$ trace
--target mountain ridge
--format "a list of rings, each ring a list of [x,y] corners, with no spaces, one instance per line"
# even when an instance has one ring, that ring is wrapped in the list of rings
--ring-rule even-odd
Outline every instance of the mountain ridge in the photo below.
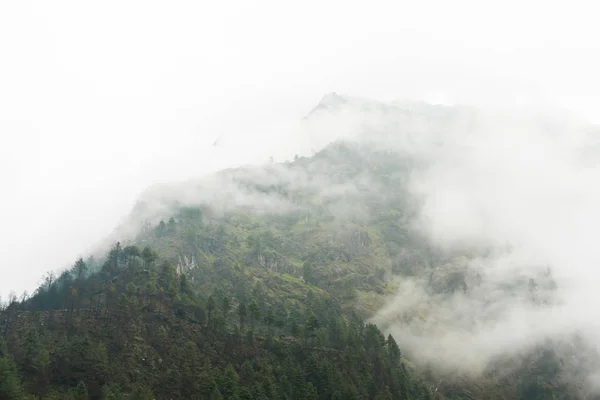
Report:
[[[13,377],[18,373],[31,395],[51,399],[77,390],[80,380],[95,398],[145,398],[140,393],[149,391],[167,399],[171,391],[181,398],[219,398],[227,391],[226,376],[240,383],[238,398],[343,398],[383,398],[506,399],[586,398],[586,376],[597,362],[591,349],[572,337],[543,341],[504,343],[516,333],[503,331],[498,322],[515,310],[535,312],[527,316],[544,317],[560,299],[559,287],[548,265],[517,265],[507,274],[495,264],[515,264],[511,246],[500,248],[487,244],[456,249],[440,247],[423,227],[421,213],[427,199],[414,187],[452,144],[451,139],[439,144],[436,138],[452,129],[445,117],[422,126],[419,132],[433,133],[415,146],[404,146],[414,132],[410,123],[395,130],[373,129],[382,111],[375,106],[375,115],[368,111],[364,120],[371,122],[344,136],[345,123],[314,155],[278,163],[229,169],[197,180],[156,186],[145,193],[128,219],[110,239],[110,249],[93,260],[80,260],[57,277],[49,275],[32,298],[11,302],[1,318],[4,338],[16,351],[7,356],[0,345],[0,362]],[[337,119],[336,109],[352,103],[335,94],[325,98],[327,118]],[[168,379],[141,358],[171,363]],[[266,386],[255,389],[247,377],[260,372]],[[118,364],[122,378],[106,371],[107,359]],[[291,370],[289,352],[303,365],[303,372]],[[89,373],[80,374],[68,367],[81,361]],[[101,358],[92,361],[78,353],[80,347]],[[262,354],[260,365],[247,365],[253,354]],[[114,390],[125,397],[110,397],[100,392]],[[357,360],[348,371],[340,360]],[[401,364],[397,364],[396,342],[402,351]],[[247,327],[250,309],[254,310],[251,330]],[[47,346],[54,342],[62,344],[57,351]],[[347,381],[334,374],[345,370]],[[204,389],[190,382],[208,382]],[[277,313],[284,323],[274,326]],[[168,348],[179,355],[168,359]],[[184,355],[176,352],[177,347],[188,349]],[[53,389],[62,394],[48,398]],[[144,356],[137,359],[130,347]],[[439,149],[434,158],[427,150]],[[240,353],[227,354],[228,346]],[[20,343],[20,335],[32,346]],[[179,367],[185,377],[175,375]],[[272,334],[276,327],[282,337]],[[438,108],[455,112],[458,108]],[[504,345],[494,348],[494,340]],[[121,325],[128,328],[119,335]]]

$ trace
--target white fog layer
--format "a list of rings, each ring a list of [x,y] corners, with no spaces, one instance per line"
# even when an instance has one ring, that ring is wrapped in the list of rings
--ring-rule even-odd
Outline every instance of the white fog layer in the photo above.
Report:
[[[595,242],[599,225],[600,177],[597,127],[556,112],[538,112],[505,109],[485,110],[470,107],[436,106],[423,103],[387,103],[330,93],[302,120],[294,134],[304,139],[308,147],[297,146],[297,154],[309,155],[340,139],[407,157],[414,163],[407,182],[408,194],[418,205],[417,217],[410,222],[414,234],[423,234],[432,246],[446,255],[444,265],[433,265],[432,272],[402,279],[399,290],[372,319],[384,329],[394,334],[416,360],[428,362],[443,370],[479,374],[495,359],[525,352],[549,338],[569,343],[575,335],[587,339],[595,347],[600,327],[592,313],[600,297],[596,289],[600,251]],[[117,237],[123,237],[127,231],[136,232],[147,218],[157,221],[170,215],[175,205],[208,205],[221,212],[242,207],[258,214],[286,213],[298,206],[285,197],[246,191],[238,182],[253,182],[266,186],[283,182],[291,187],[315,194],[314,201],[332,196],[348,200],[346,209],[338,203],[337,212],[344,218],[368,218],[359,207],[361,188],[375,195],[387,192],[368,175],[340,185],[317,165],[313,172],[288,168],[280,163],[221,172],[211,177],[156,187],[146,192],[131,217],[121,228]],[[459,291],[436,292],[431,289],[447,287],[452,277],[458,278]]]

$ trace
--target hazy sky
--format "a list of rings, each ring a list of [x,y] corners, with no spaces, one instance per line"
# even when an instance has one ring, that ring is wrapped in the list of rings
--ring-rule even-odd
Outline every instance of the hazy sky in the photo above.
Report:
[[[0,294],[33,289],[44,271],[67,265],[106,234],[128,213],[138,193],[153,182],[190,177],[233,164],[265,160],[271,155],[278,156],[278,148],[293,129],[293,123],[310,110],[324,93],[333,91],[382,99],[419,98],[442,102],[535,102],[563,104],[593,119],[600,120],[599,34],[592,2],[550,2],[410,1],[315,1],[289,2],[273,1],[235,2],[161,1],[20,1],[0,1],[0,217],[4,225],[0,237]],[[223,148],[215,149],[210,144],[223,133],[227,139]]]

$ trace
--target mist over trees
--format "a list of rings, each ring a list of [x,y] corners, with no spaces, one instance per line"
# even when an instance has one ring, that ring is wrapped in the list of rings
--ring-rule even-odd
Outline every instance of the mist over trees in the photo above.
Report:
[[[593,208],[595,170],[584,170],[577,157],[586,142],[572,142],[567,155],[561,150],[567,138],[547,133],[547,123],[568,133],[573,124],[561,124],[546,116],[500,116],[464,108],[382,103],[328,94],[305,120],[305,132],[317,138],[322,148],[309,156],[301,155],[290,161],[232,169],[199,180],[155,186],[144,194],[130,216],[94,257],[77,259],[68,270],[45,273],[35,294],[9,297],[0,314],[0,397],[11,399],[219,399],[330,399],[591,398],[599,359],[594,344],[595,325],[580,306],[593,295],[585,281],[595,276],[586,268],[597,256],[579,225],[584,215],[594,221]],[[574,189],[584,200],[568,195]],[[539,156],[541,148],[553,157]]]

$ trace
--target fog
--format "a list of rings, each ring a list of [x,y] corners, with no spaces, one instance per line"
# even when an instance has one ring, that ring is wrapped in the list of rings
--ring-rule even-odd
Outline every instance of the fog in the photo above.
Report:
[[[328,94],[304,124],[304,133],[323,144],[339,138],[371,145],[419,160],[408,179],[408,191],[418,204],[417,218],[410,223],[414,234],[423,234],[432,246],[443,254],[441,260],[411,278],[402,277],[399,289],[371,320],[393,334],[413,361],[430,364],[439,372],[479,376],[494,362],[526,353],[552,339],[561,356],[569,356],[564,368],[583,368],[597,386],[600,325],[594,313],[600,299],[597,288],[600,251],[595,243],[600,225],[600,189],[596,183],[600,178],[600,128],[564,110],[551,107],[524,107],[516,105],[468,107],[462,106],[436,106],[407,102],[385,102]],[[364,183],[375,193],[387,193],[366,177]],[[452,288],[453,277],[459,277],[465,287]],[[581,338],[585,339],[585,350],[578,350]]]
[[[596,290],[600,249],[595,242],[600,224],[597,137],[582,121],[599,121],[600,84],[595,77],[600,65],[594,13],[584,4],[572,3],[568,8],[504,3],[495,7],[474,2],[371,3],[367,9],[344,2],[303,2],[294,7],[267,0],[248,6],[241,2],[205,5],[195,2],[103,2],[99,4],[41,2],[6,2],[0,5],[0,217],[4,223],[0,239],[0,294],[33,290],[44,271],[68,266],[78,255],[88,253],[128,215],[139,197],[152,185],[201,177],[224,168],[289,159],[296,154],[311,154],[338,136],[350,137],[366,123],[385,133],[398,121],[349,108],[333,120],[318,113],[308,122],[302,120],[325,93],[340,92],[383,100],[422,100],[435,103],[474,105],[486,110],[474,122],[466,106],[441,137],[415,136],[420,140],[400,141],[396,136],[380,141],[424,158],[429,164],[410,178],[410,189],[423,206],[414,227],[445,252],[489,253],[468,259],[453,259],[448,268],[462,268],[483,278],[466,293],[431,295],[419,279],[407,280],[374,319],[420,352],[413,356],[469,371],[481,369],[490,358],[537,343],[547,336],[566,337],[576,331],[594,339],[600,332],[593,311],[600,301]],[[539,289],[549,299],[546,307],[533,306],[524,292],[507,297],[498,288],[519,277],[536,277],[550,265],[558,290]],[[397,315],[420,308],[427,317],[419,323],[398,324]],[[286,207],[270,199],[270,207]]]
[[[420,103],[404,102],[389,103],[328,93],[289,137],[295,140],[292,150],[304,155],[340,139],[394,152],[420,161],[408,177],[408,190],[419,206],[417,216],[411,226],[415,234],[422,234],[445,256],[443,261],[413,278],[402,278],[399,290],[372,319],[383,329],[394,334],[412,360],[431,363],[439,370],[478,375],[482,373],[491,361],[529,351],[549,338],[571,344],[575,336],[584,338],[595,350],[600,327],[592,312],[600,298],[596,291],[600,253],[595,243],[600,217],[597,207],[600,191],[595,183],[600,177],[599,128],[559,109],[547,108],[542,111],[512,107],[433,106]],[[339,200],[334,208],[341,217],[369,220],[360,204],[365,200],[359,188],[366,188],[375,195],[384,195],[388,189],[378,186],[374,177],[364,173],[342,184],[336,181],[336,171],[317,162],[308,169],[288,167],[284,164],[272,164],[229,171],[192,181],[154,186],[141,196],[145,207],[138,206],[130,221],[134,233],[145,217],[166,218],[172,213],[169,204],[209,204],[216,212],[245,207],[256,213],[286,213],[299,207],[286,197],[243,189],[240,182],[268,185],[283,182],[312,195],[315,203],[332,198]],[[458,274],[464,279],[466,290],[448,291],[450,279]]]
[[[549,338],[570,343],[576,334],[589,339],[592,346],[596,347],[600,326],[593,311],[600,300],[597,289],[600,253],[595,242],[600,224],[599,200],[600,156],[597,145],[599,131],[576,120],[558,119],[532,114],[528,117],[518,111],[504,112],[482,113],[470,127],[448,125],[444,133],[448,138],[441,146],[421,147],[423,154],[435,154],[427,168],[414,174],[411,180],[411,192],[420,198],[422,207],[414,228],[425,234],[434,245],[448,254],[465,254],[470,256],[451,259],[446,266],[436,266],[438,275],[457,271],[464,276],[468,289],[451,294],[431,294],[425,279],[405,280],[399,292],[373,319],[399,337],[413,352],[414,357],[454,371],[481,373],[489,361],[527,350]],[[537,281],[533,294],[526,283],[530,277]],[[406,313],[421,317],[407,321]]]

